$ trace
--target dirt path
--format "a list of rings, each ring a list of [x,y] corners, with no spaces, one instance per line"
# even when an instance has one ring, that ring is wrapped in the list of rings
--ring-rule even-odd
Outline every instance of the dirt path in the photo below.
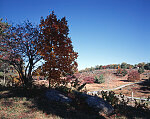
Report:
[[[119,86],[115,88],[109,89],[105,90],[107,89],[103,90],[102,89],[100,90],[87,92],[90,94],[91,93],[96,93],[100,91],[114,91],[125,87],[128,86],[135,84],[142,83],[142,81],[138,82],[130,83],[123,85]]]

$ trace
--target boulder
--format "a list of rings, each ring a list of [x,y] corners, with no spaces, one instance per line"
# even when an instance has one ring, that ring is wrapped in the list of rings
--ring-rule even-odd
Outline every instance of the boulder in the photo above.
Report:
[[[99,112],[99,114],[104,114],[109,115],[113,113],[114,111],[113,107],[106,101],[99,97],[90,95],[83,93],[78,93],[77,95],[85,99],[85,103],[91,108],[94,109],[94,110]]]
[[[80,99],[84,99],[85,103],[85,104],[89,105],[87,106],[98,112],[102,115],[103,114],[109,115],[113,113],[114,110],[112,106],[107,102],[101,98],[96,96],[89,95],[84,93],[74,92],[76,96],[74,96]],[[66,96],[61,92],[53,89],[46,91],[46,95],[47,99],[51,101],[55,101],[65,103],[70,103],[74,101],[70,98]]]
[[[64,103],[68,103],[72,102],[72,99],[66,96],[59,91],[55,90],[48,90],[47,92],[46,90],[46,95],[47,99],[51,101],[55,101]]]

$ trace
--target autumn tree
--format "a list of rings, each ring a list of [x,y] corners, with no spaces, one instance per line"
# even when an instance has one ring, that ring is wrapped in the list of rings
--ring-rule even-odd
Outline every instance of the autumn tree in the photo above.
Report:
[[[42,54],[44,61],[45,59],[45,63],[43,66],[43,70],[46,77],[47,75],[49,82],[49,88],[50,86],[54,87],[59,86],[62,84],[66,85],[65,84],[67,83],[65,79],[61,78],[61,76],[65,76],[67,74],[72,74],[77,68],[77,62],[75,61],[77,57],[77,51],[76,53],[73,49],[72,42],[70,37],[68,37],[69,31],[69,27],[68,29],[66,18],[64,17],[60,19],[57,19],[57,18],[53,11],[46,19],[41,18],[40,27],[40,34],[38,42],[38,51],[41,56]]]
[[[8,35],[4,32],[11,26],[6,22],[3,22],[3,20],[1,17],[0,22],[0,55],[2,51],[5,51],[6,53],[6,47],[3,46],[2,43],[3,45],[2,39],[6,37]],[[5,81],[6,83],[6,72],[8,72],[8,67],[9,67],[8,63],[4,62],[1,60],[0,61],[0,67],[1,77],[3,77],[3,85],[6,85]]]
[[[39,34],[39,30],[38,26],[36,26],[32,25],[29,21],[27,21],[20,25],[11,26],[8,30],[3,33],[7,33],[6,37],[2,37],[1,39],[1,43],[0,45],[5,48],[2,48],[0,54],[1,60],[6,62],[14,66],[14,67],[17,71],[21,80],[24,85],[24,86],[28,86],[31,84],[32,80],[32,72],[37,62],[39,62],[42,58],[43,57],[37,54],[36,45],[35,43],[38,39]]]

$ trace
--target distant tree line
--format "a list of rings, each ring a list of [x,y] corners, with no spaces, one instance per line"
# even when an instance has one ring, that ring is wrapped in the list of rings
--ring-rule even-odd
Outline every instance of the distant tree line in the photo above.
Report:
[[[126,63],[127,62],[123,62],[120,64],[116,64],[102,65],[96,65],[95,67],[87,68],[84,69],[79,71],[80,72],[87,72],[96,70],[109,69],[136,69],[136,68],[143,71],[144,70],[150,70],[150,63],[143,63],[145,62],[139,63],[134,65]]]

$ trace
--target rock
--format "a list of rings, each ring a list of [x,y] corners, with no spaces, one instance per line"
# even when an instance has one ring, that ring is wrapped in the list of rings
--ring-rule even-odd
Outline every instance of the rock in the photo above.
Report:
[[[107,102],[101,98],[96,96],[92,96],[87,94],[82,93],[78,93],[77,95],[83,97],[81,98],[85,98],[85,101],[88,106],[94,109],[94,110],[99,112],[99,114],[104,114],[108,115],[112,114],[114,110],[112,106]]]
[[[59,91],[55,90],[48,90],[46,93],[46,95],[47,99],[51,101],[55,101],[59,102],[68,103],[72,102],[72,99],[68,98],[70,97],[67,97]]]
[[[76,97],[80,99],[85,99],[84,102],[85,100],[85,105],[86,103],[89,107],[98,112],[102,115],[102,114],[111,115],[109,114],[113,113],[114,109],[113,108],[109,103],[105,101],[101,98],[96,96],[92,96],[84,93],[74,92],[76,96],[74,97],[78,96]],[[48,100],[52,101],[56,101],[64,103],[70,103],[74,101],[70,98],[66,96],[62,93],[59,91],[51,89],[52,90],[48,90],[46,93],[46,96]]]

